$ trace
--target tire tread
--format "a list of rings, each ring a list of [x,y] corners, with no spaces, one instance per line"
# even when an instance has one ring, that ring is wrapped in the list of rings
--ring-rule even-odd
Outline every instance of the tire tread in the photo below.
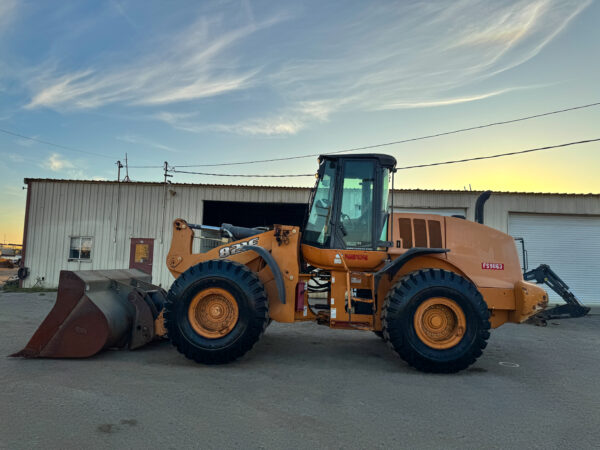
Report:
[[[481,294],[473,283],[453,272],[440,269],[422,269],[408,274],[401,278],[387,294],[382,309],[382,330],[384,339],[392,350],[398,353],[400,357],[410,365],[423,372],[452,373],[462,370],[474,363],[486,346],[490,333],[489,310]],[[474,318],[477,322],[477,329],[473,344],[460,357],[448,362],[435,361],[427,358],[414,349],[406,335],[399,320],[413,296],[425,288],[442,286],[458,291],[468,298],[475,312]]]
[[[230,260],[210,260],[190,267],[175,280],[168,293],[164,309],[165,324],[171,343],[187,358],[203,364],[223,364],[236,360],[252,349],[265,331],[269,319],[268,308],[268,299],[264,288],[257,275],[244,265]],[[180,331],[177,322],[176,306],[187,289],[202,278],[203,274],[225,278],[237,284],[248,296],[250,301],[254,306],[247,328],[241,337],[233,344],[219,351],[202,349],[190,342]]]

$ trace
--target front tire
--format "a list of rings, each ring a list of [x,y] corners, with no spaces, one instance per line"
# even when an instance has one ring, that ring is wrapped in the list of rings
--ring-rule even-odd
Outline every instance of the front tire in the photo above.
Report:
[[[186,357],[199,363],[210,364],[221,364],[233,361],[248,352],[263,334],[268,322],[268,300],[263,286],[256,274],[243,265],[229,260],[211,260],[193,266],[178,277],[169,291],[165,305],[165,326],[172,344]]]
[[[486,346],[490,333],[489,311],[483,298],[473,283],[455,273],[438,269],[425,269],[408,274],[399,280],[387,295],[382,312],[383,334],[388,343],[407,363],[423,372],[452,373],[465,369],[476,361]]]

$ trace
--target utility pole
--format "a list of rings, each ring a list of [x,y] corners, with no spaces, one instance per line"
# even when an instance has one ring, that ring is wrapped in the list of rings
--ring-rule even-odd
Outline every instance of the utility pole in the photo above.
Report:
[[[118,180],[116,181],[120,182],[120,171],[122,167],[123,169],[123,166],[120,160],[116,162],[117,168],[118,166]]]
[[[164,180],[165,186],[167,183],[167,178],[173,177],[171,176],[173,175],[169,175],[168,172],[169,166],[167,161],[165,161],[164,164]]]
[[[125,159],[125,165],[126,175],[123,180],[125,182],[129,182],[131,181],[128,174],[128,159],[127,154],[126,152]]]
[[[164,241],[164,233],[165,223],[166,211],[167,189],[167,183],[171,182],[167,179],[173,176],[168,174],[169,166],[167,160],[164,163],[164,184],[163,205],[163,209],[161,229],[161,234],[160,243],[162,244]]]

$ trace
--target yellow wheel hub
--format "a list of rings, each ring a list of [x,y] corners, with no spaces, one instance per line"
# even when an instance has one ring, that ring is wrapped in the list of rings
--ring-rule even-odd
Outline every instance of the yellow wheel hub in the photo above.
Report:
[[[234,297],[226,290],[219,288],[209,288],[198,293],[191,301],[188,310],[188,319],[193,329],[202,336],[210,339],[214,339],[222,337],[229,333],[236,325],[239,317],[239,311],[237,303]]]
[[[466,328],[466,319],[462,309],[455,301],[445,298],[429,298],[418,306],[414,319],[414,326],[416,333],[420,340],[428,346],[435,349],[448,349],[458,344],[464,335]]]

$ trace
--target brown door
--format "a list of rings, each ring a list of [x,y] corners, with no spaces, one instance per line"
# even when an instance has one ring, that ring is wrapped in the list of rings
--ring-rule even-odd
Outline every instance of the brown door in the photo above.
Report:
[[[148,274],[152,274],[153,252],[153,247],[154,239],[138,238],[131,238],[130,257],[130,263],[129,268],[136,268]]]

